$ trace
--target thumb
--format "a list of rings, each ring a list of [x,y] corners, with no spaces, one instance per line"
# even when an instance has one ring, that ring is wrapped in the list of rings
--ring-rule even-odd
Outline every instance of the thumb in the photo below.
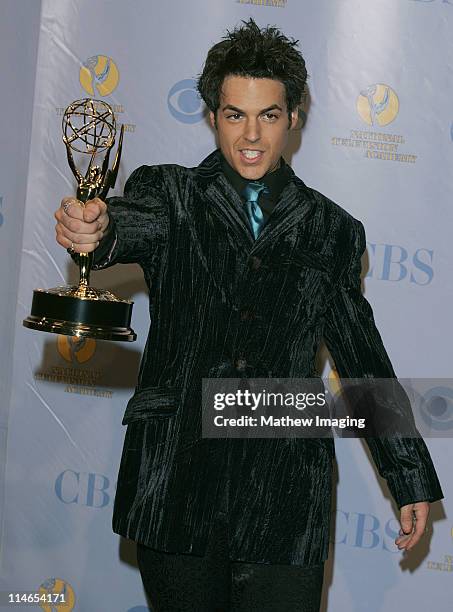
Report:
[[[87,202],[83,210],[83,217],[85,222],[91,222],[97,219],[100,215],[102,211],[98,200],[94,199],[96,200],[91,200]]]
[[[412,532],[413,526],[413,505],[412,504],[404,506],[400,509],[400,522],[403,533],[407,535]]]

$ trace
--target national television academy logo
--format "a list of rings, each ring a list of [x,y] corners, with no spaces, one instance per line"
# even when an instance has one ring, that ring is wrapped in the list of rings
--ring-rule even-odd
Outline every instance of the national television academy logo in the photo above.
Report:
[[[398,97],[394,90],[389,86],[381,83],[377,83],[368,86],[361,91],[356,104],[357,111],[362,120],[369,125],[374,126],[384,126],[394,121],[398,114],[399,108],[399,102]]]
[[[80,83],[84,90],[91,96],[98,94],[103,97],[110,95],[117,87],[119,80],[119,71],[113,59],[104,55],[96,55],[87,59],[80,68],[79,77]]]
[[[39,607],[45,612],[54,612],[58,609],[58,612],[70,612],[74,609],[76,600],[74,590],[68,582],[60,578],[49,578],[39,586],[39,591],[40,595],[50,595],[48,603],[39,603]]]
[[[74,336],[58,335],[57,344],[58,351],[65,361],[75,364],[79,364],[87,362],[93,355],[96,349],[96,342],[94,339]]]
[[[406,143],[404,135],[385,132],[379,130],[392,123],[399,115],[399,99],[395,91],[388,85],[384,83],[373,83],[361,89],[355,103],[355,110],[363,123],[367,124],[371,129],[359,129],[355,127],[349,130],[349,136],[331,136],[331,144],[337,147],[345,147],[362,152],[364,157],[369,159],[408,163],[417,163],[417,154],[399,151],[401,145]]]

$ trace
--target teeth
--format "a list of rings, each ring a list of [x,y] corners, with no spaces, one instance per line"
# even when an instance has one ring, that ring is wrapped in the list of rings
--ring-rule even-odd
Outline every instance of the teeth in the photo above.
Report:
[[[257,158],[260,154],[260,151],[248,150],[243,150],[242,153],[249,159],[253,159]]]

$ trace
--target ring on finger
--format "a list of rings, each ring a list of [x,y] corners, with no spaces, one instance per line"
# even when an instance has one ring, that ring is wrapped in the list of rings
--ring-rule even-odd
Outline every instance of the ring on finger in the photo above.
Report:
[[[70,200],[69,202],[65,202],[62,206],[63,209],[66,214],[68,214],[68,211],[72,203]]]
[[[74,254],[75,252],[74,246],[75,246],[73,241],[71,241],[71,245],[68,250],[71,254]]]

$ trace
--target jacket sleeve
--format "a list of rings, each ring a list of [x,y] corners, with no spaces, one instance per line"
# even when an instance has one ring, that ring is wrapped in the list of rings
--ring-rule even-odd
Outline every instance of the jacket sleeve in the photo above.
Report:
[[[168,234],[168,214],[167,201],[161,166],[148,166],[144,165],[133,171],[126,182],[123,196],[106,198],[106,202],[108,207],[109,223],[106,233],[94,253],[92,269],[97,270],[109,267],[117,263],[138,263],[144,268],[149,268],[156,254],[167,240]],[[77,263],[79,255],[75,254],[72,259]]]
[[[332,356],[340,378],[396,378],[395,373],[375,324],[372,308],[361,292],[361,257],[366,247],[365,231],[362,223],[354,219],[353,224],[353,249],[351,258],[341,282],[327,309],[324,333],[325,342]],[[390,491],[398,507],[419,501],[435,501],[443,498],[443,493],[433,463],[426,445],[416,428],[409,400],[399,383],[395,381],[400,389],[399,398],[403,397],[403,404],[395,408],[390,401],[384,408],[386,413],[400,411],[405,414],[415,434],[410,437],[366,437],[365,439],[380,475],[386,479]]]

